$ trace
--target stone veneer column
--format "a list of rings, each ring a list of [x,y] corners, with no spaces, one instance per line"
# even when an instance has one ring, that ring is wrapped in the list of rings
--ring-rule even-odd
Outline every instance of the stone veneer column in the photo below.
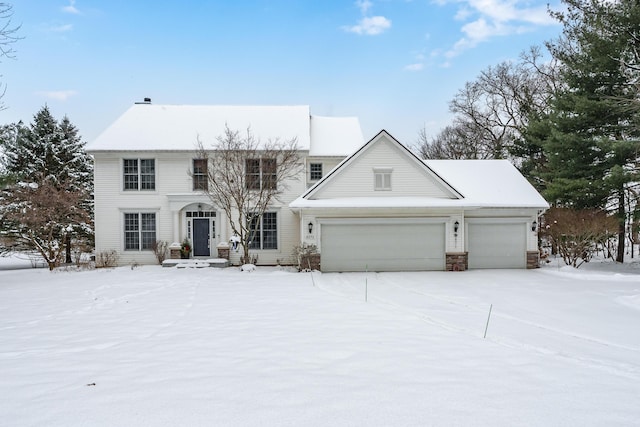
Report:
[[[461,252],[459,253],[446,253],[446,271],[466,271],[468,268],[468,252]]]
[[[170,255],[170,259],[180,259],[181,257],[181,244],[176,242],[173,242],[169,247]]]
[[[526,268],[529,269],[534,269],[539,268],[539,251],[527,251],[527,257]]]
[[[217,245],[217,257],[220,258],[224,259],[229,260],[230,254],[230,248],[228,243],[224,242],[223,242]]]

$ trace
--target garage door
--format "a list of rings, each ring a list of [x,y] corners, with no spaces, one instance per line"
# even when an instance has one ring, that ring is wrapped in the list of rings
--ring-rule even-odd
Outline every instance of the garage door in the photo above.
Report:
[[[468,264],[470,269],[494,268],[526,268],[526,224],[522,223],[503,224],[467,223],[467,232]]]
[[[445,223],[405,223],[351,224],[321,224],[321,271],[399,271],[444,270],[445,264]]]

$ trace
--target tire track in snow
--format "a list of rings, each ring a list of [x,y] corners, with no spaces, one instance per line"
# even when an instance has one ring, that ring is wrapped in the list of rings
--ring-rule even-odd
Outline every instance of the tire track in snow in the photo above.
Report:
[[[585,366],[595,367],[617,375],[633,378],[640,378],[640,366],[616,361],[609,358],[580,356],[574,352],[561,350],[556,346],[550,347],[531,344],[512,337],[490,335],[487,339],[503,346],[514,349],[523,348],[545,355],[550,355],[579,363]],[[633,352],[632,356],[638,355],[639,349],[618,345],[601,340],[566,331],[554,329],[493,310],[492,316],[515,322],[543,333],[545,337],[553,336],[558,342],[565,343],[567,338],[578,341],[578,345],[597,346],[606,349],[612,349],[625,352]],[[427,297],[437,299],[450,305],[463,307],[481,313],[488,314],[486,310],[470,305],[435,296],[407,288],[399,284],[377,277],[386,286],[391,286],[401,290]],[[478,335],[464,328],[458,328],[463,332],[479,337]],[[626,361],[634,357],[624,357]],[[522,334],[519,336],[531,336],[528,334]],[[450,325],[446,321],[438,323],[444,323]]]
[[[411,289],[384,278],[375,273],[375,281],[369,280],[369,289],[375,292],[369,294],[369,301],[382,308],[410,315],[430,324],[451,332],[463,334],[482,339],[482,334],[476,330],[455,324],[449,320],[438,318],[437,310],[457,318],[464,317],[470,314],[484,317],[482,324],[483,328],[488,312],[488,308],[462,303],[438,296]],[[532,344],[510,336],[496,336],[495,332],[485,340],[512,349],[522,349],[534,352],[544,356],[551,356],[587,367],[596,368],[617,375],[636,379],[640,379],[640,366],[616,361],[606,357],[586,357],[574,352],[561,350],[556,346],[544,346]],[[491,316],[519,324],[524,327],[534,330],[534,336],[541,334],[545,337],[551,337],[559,343],[564,343],[568,339],[576,341],[582,346],[599,347],[600,351],[611,349],[623,352],[633,352],[635,357],[639,350],[631,347],[619,345],[574,333],[550,328],[542,325],[506,314],[494,311]],[[447,305],[443,307],[425,307],[417,309],[402,301],[402,295],[397,293],[391,295],[396,301],[380,295],[391,288],[409,294],[416,295],[434,300]],[[323,282],[322,278],[316,281],[317,287],[334,295],[350,299],[354,299],[351,294],[343,292],[336,292],[334,283]],[[339,275],[337,286],[354,290],[357,288],[345,276]],[[425,298],[417,301],[414,296],[410,304],[423,303]],[[531,336],[531,334],[521,334],[520,336]],[[625,356],[625,360],[634,359]],[[331,279],[335,283],[335,277]]]
[[[591,337],[579,334],[571,331],[548,327],[541,324],[530,321],[497,311],[492,313],[492,317],[497,317],[519,323],[553,333],[559,334],[591,343],[613,348],[640,353],[640,348],[631,347],[618,344],[612,342]],[[475,311],[480,314],[487,315],[487,310],[486,306],[475,306],[451,300],[439,296],[418,291],[414,289],[403,286],[394,282],[390,282],[386,281],[387,284],[418,295],[427,297],[445,302],[449,304],[461,306]]]

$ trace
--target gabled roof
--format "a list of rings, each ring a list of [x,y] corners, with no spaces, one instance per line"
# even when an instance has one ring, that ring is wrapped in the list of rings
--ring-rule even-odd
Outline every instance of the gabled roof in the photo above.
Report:
[[[332,180],[335,179],[334,176],[339,174],[357,160],[361,156],[373,147],[377,143],[384,140],[390,142],[406,157],[408,161],[413,163],[423,170],[429,176],[447,193],[453,198],[457,198],[462,197],[460,193],[446,182],[442,178],[411,151],[398,141],[385,130],[383,129],[375,136],[351,155],[345,159],[328,174],[325,176],[305,193],[301,197],[303,198],[312,199],[314,195]]]
[[[307,208],[477,208],[485,207],[506,208],[526,208],[545,209],[550,206],[512,164],[506,160],[421,160],[412,152],[383,130],[381,132],[342,162],[314,186],[288,206],[294,209]],[[387,193],[381,193],[379,197],[372,196],[360,197],[356,194],[352,197],[317,198],[313,197],[332,181],[343,170],[350,167],[353,162],[382,137],[396,144],[409,162],[417,162],[424,167],[429,176],[451,193],[451,197],[440,197],[408,196],[394,197]]]
[[[340,118],[324,117],[311,117],[308,106],[222,106],[200,105],[161,105],[142,103],[133,105],[108,128],[85,148],[90,152],[113,151],[191,151],[195,150],[198,137],[206,146],[216,143],[216,138],[224,134],[225,126],[243,133],[249,128],[256,138],[265,142],[271,139],[289,140],[296,137],[299,149],[319,153],[315,155],[347,155],[363,143],[363,139],[358,119],[353,117]]]

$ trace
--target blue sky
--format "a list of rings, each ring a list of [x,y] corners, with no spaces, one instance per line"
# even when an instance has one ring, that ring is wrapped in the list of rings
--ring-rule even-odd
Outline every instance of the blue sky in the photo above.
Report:
[[[547,16],[547,1],[491,0],[382,0],[308,1],[256,0],[250,1],[10,0],[14,9],[13,24],[22,24],[15,60],[2,59],[0,72],[8,90],[3,100],[8,109],[0,112],[0,125],[20,120],[28,122],[42,105],[47,104],[58,119],[67,114],[87,142],[93,139],[133,103],[149,96],[156,104],[309,105],[314,115],[359,116],[366,140],[383,128],[407,145],[415,143],[418,131],[425,126],[431,136],[451,121],[447,105],[456,92],[488,66],[517,57],[523,50],[558,36],[561,27]]]

